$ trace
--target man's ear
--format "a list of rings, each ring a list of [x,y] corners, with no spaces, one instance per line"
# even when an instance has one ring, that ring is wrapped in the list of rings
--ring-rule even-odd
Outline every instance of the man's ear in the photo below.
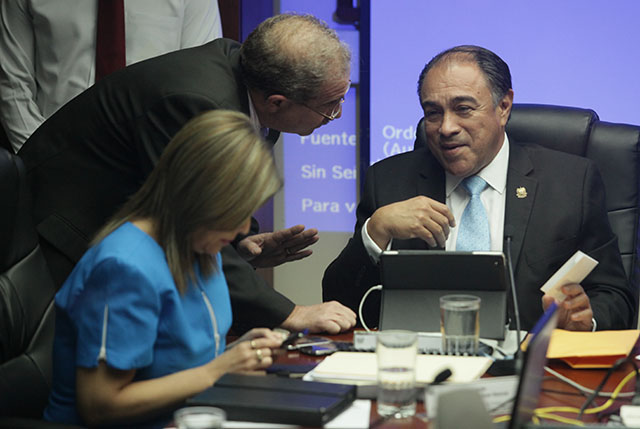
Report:
[[[509,89],[508,91],[500,102],[498,106],[500,117],[500,122],[503,127],[505,127],[510,115],[513,104],[514,93],[512,89]]]
[[[267,97],[265,101],[265,107],[267,111],[271,114],[277,113],[279,111],[283,108],[287,106],[291,102],[287,97],[278,94],[274,94]]]

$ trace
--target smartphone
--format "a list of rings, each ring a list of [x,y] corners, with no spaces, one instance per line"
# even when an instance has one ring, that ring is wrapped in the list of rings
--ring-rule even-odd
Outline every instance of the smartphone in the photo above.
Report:
[[[297,341],[300,339],[305,337],[308,333],[308,329],[306,329],[302,331],[294,332],[290,333],[285,340],[281,343],[281,348],[286,348],[288,349],[290,345],[292,345]]]
[[[318,345],[322,345],[326,344],[331,343],[331,340],[326,338],[320,337],[316,337],[312,336],[310,337],[304,337],[296,339],[293,343],[286,346],[286,349],[290,351],[295,350],[299,350],[304,347],[308,347]]]
[[[337,351],[355,351],[353,344],[354,343],[348,342],[332,341],[325,344],[313,345],[306,346],[299,349],[300,352],[308,355],[317,356],[323,356],[331,354]]]
[[[327,342],[326,344],[312,345],[301,347],[299,349],[300,352],[308,355],[315,356],[325,356],[333,353],[338,351],[338,347],[332,342]]]

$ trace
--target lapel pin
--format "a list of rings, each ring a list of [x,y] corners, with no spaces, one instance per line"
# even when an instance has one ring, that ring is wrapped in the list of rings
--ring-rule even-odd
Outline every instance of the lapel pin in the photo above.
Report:
[[[516,190],[516,196],[518,199],[522,199],[527,197],[527,191],[525,187],[518,187]]]

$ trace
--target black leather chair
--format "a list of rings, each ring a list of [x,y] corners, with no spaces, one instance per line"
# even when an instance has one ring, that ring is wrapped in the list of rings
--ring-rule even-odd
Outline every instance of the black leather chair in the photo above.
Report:
[[[0,147],[0,196],[2,203],[0,214],[0,427],[25,427],[17,420],[6,420],[10,417],[17,417],[39,419],[47,402],[51,383],[52,367],[51,359],[54,330],[54,310],[53,299],[56,291],[38,243],[38,237],[31,220],[31,206],[30,195],[26,181],[24,168],[21,159]]]
[[[532,104],[514,104],[506,131],[510,138],[519,142],[534,142],[550,148],[590,158],[598,165],[605,185],[607,210],[612,228],[618,237],[620,250],[626,272],[631,283],[637,291],[640,286],[640,264],[638,252],[639,238],[639,213],[638,209],[640,184],[640,126],[602,122],[594,110],[560,106]],[[415,147],[426,146],[426,138],[421,120],[418,125]]]
[[[598,166],[605,184],[607,208],[612,229],[617,235],[625,269],[629,279],[635,287],[639,288],[640,270],[638,255],[638,214],[640,179],[640,126],[602,122],[593,110],[557,106],[526,104],[514,105],[512,116],[507,126],[507,132],[514,140],[522,142],[535,142],[554,149],[572,153],[592,159]]]

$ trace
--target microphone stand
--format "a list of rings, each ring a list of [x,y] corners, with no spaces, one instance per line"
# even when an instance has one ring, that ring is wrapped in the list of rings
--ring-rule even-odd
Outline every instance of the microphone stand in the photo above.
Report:
[[[517,347],[512,359],[507,359],[495,360],[489,369],[488,373],[495,376],[506,375],[513,375],[517,373],[520,364],[522,352],[520,347],[521,343],[521,330],[519,308],[515,286],[514,273],[512,263],[511,245],[512,237],[512,229],[508,224],[505,228],[506,244],[507,264],[509,276],[509,283],[514,311],[514,316],[516,324],[516,335]]]

